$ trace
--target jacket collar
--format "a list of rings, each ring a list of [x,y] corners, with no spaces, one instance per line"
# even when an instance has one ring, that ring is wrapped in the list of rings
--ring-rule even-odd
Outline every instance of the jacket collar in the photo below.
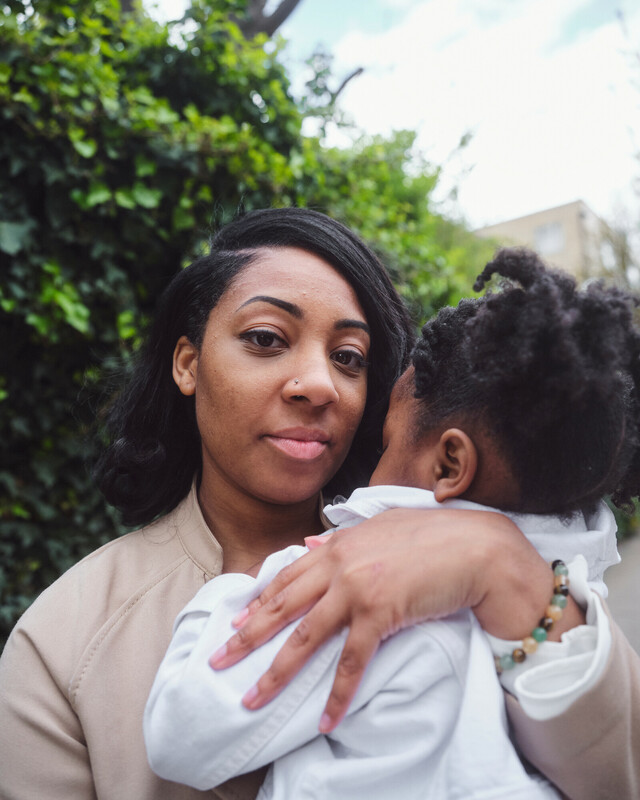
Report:
[[[185,552],[191,559],[205,574],[207,580],[220,574],[222,570],[223,560],[222,547],[207,525],[199,505],[197,496],[196,481],[194,481],[188,494],[184,499],[168,516],[167,522],[173,527],[180,541]]]
[[[167,523],[175,532],[180,541],[185,552],[189,557],[203,572],[208,580],[222,573],[223,563],[223,552],[220,544],[206,523],[199,504],[197,494],[197,481],[194,480],[189,493],[173,511],[168,514],[166,519]],[[333,526],[323,513],[323,498],[319,495],[318,512],[325,530]]]

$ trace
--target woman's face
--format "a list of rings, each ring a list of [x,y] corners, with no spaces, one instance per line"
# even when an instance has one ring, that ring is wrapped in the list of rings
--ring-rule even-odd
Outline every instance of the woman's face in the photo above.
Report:
[[[278,504],[291,504],[311,498],[330,480],[346,457],[365,407],[370,338],[366,319],[352,286],[333,268],[317,256],[296,248],[265,249],[237,276],[211,312],[199,352],[182,336],[174,354],[174,377],[183,394],[195,394],[196,416],[202,442],[203,478],[221,500],[226,490]]]

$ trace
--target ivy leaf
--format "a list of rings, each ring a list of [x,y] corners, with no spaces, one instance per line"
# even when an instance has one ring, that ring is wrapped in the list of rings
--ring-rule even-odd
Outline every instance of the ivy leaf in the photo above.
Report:
[[[128,209],[132,209],[136,207],[136,202],[133,196],[131,189],[118,189],[115,193],[115,200],[117,205],[123,208]]]
[[[85,334],[89,332],[89,323],[90,313],[88,308],[78,300],[77,295],[73,287],[66,285],[63,290],[57,290],[53,299],[63,312],[66,322],[81,333]]]
[[[173,215],[173,226],[176,231],[189,229],[193,229],[195,222],[194,216],[190,212],[179,206],[175,207]]]
[[[121,312],[120,312],[117,318],[117,326],[120,339],[125,340],[130,339],[136,335],[137,331],[134,312],[130,310],[126,310]]]
[[[12,222],[0,221],[0,250],[10,255],[15,255],[23,249],[29,238],[29,234],[35,225],[30,219],[23,222]]]
[[[152,189],[147,187],[141,183],[136,183],[132,189],[132,196],[136,203],[137,204],[145,208],[150,209],[156,208],[159,204],[162,197],[162,191],[158,189]]]
[[[43,337],[49,335],[51,323],[50,319],[39,314],[29,313],[25,318],[26,323],[34,327]]]
[[[155,175],[157,166],[155,161],[146,157],[142,154],[137,154],[135,161],[135,169],[137,177],[143,177]]]
[[[91,158],[97,153],[97,144],[95,140],[92,139],[72,140],[72,144],[75,150],[84,158]]]
[[[103,183],[96,182],[92,183],[88,192],[84,199],[85,203],[88,208],[104,203],[111,199],[112,195],[111,190]]]

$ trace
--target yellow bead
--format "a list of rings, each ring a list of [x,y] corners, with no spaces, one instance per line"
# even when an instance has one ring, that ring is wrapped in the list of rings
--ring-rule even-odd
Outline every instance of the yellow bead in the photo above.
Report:
[[[556,622],[560,620],[562,616],[563,610],[555,605],[548,605],[545,614]]]
[[[522,648],[526,654],[530,654],[535,653],[538,647],[538,642],[534,638],[529,636],[524,638],[522,644]]]

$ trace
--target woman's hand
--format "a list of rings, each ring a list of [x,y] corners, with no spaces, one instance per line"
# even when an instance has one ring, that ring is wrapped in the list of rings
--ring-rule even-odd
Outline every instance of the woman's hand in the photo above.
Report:
[[[347,710],[366,667],[382,641],[399,630],[420,621],[439,618],[466,607],[473,608],[482,626],[491,633],[502,638],[520,638],[534,627],[550,597],[553,578],[549,567],[511,521],[499,514],[479,511],[392,509],[354,527],[334,534],[328,542],[282,570],[268,588],[234,621],[239,630],[210,660],[215,669],[225,668],[241,659],[292,621],[305,615],[244,704],[251,709],[263,706],[287,684],[326,639],[346,626],[350,628],[320,727],[322,732],[329,732],[340,722]],[[571,610],[556,635],[580,621]]]

